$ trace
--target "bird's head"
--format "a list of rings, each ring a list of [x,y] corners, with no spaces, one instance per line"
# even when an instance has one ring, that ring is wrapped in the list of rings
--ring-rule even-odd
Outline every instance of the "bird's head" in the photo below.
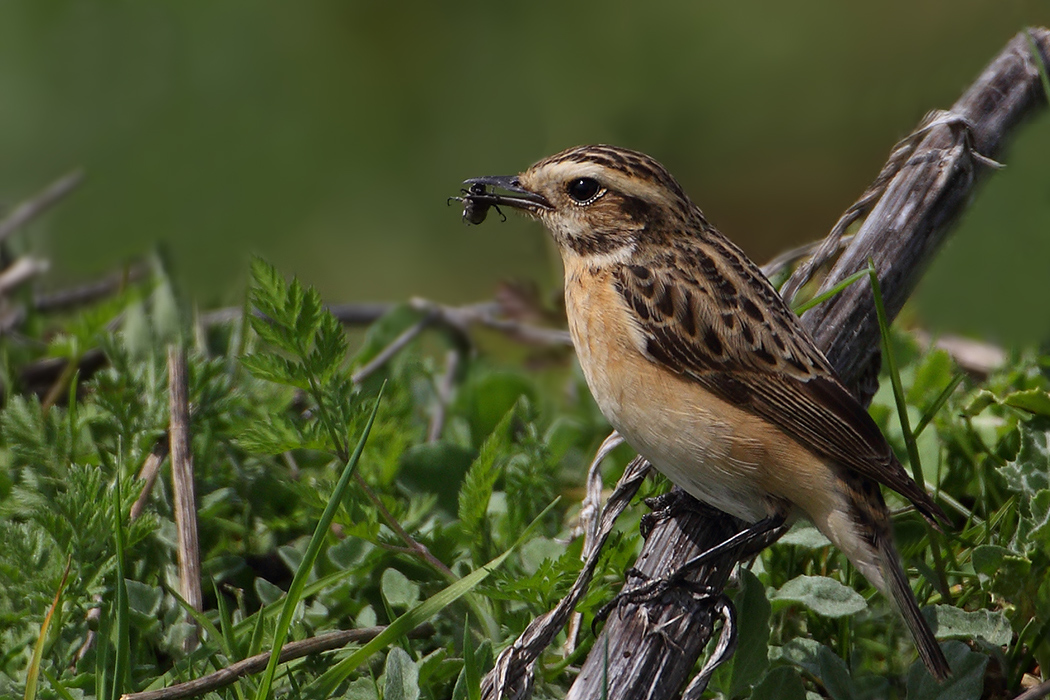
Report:
[[[651,157],[636,151],[604,145],[575,147],[541,160],[518,176],[493,176],[468,179],[462,200],[475,211],[486,206],[505,206],[515,208],[541,220],[551,233],[564,254],[584,256],[609,255],[630,250],[643,238],[665,236],[670,231],[688,230],[689,219],[700,214],[665,168]]]

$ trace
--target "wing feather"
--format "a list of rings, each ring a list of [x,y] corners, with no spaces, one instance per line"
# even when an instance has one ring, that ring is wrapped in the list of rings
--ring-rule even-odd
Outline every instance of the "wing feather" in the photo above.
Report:
[[[911,501],[930,520],[945,519],[943,512],[903,468],[876,424],[839,380],[798,319],[756,267],[735,246],[719,234],[710,231],[696,238],[678,238],[672,251],[644,264],[625,265],[615,271],[615,284],[627,307],[633,311],[650,359],[696,381],[716,395],[771,422],[810,451],[841,466],[890,487]]]

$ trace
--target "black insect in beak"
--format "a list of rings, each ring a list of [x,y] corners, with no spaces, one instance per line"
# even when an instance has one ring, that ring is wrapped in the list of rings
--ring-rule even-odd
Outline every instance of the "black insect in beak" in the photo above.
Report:
[[[460,191],[462,196],[449,198],[448,202],[457,201],[463,203],[463,220],[468,223],[477,225],[484,221],[490,207],[494,207],[504,222],[507,218],[500,209],[499,204],[532,212],[542,209],[551,209],[550,205],[545,198],[522,187],[519,182],[517,176],[488,176],[469,179],[463,182],[468,186]],[[505,190],[511,194],[504,194],[488,191],[488,186]]]

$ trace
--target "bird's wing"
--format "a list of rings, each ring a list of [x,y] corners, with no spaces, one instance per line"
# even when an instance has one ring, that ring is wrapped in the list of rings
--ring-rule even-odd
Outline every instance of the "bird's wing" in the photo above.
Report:
[[[794,314],[752,262],[731,243],[717,234],[678,241],[673,251],[645,264],[623,265],[614,273],[614,284],[636,320],[650,359],[694,380],[718,396],[773,423],[813,453],[889,487],[911,500],[924,515],[934,521],[946,517],[922,487],[918,486],[905,471],[874,421],[842,384]]]

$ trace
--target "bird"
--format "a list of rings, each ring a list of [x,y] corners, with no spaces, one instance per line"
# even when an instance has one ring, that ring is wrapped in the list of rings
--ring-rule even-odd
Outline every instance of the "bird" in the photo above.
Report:
[[[506,206],[539,220],[553,237],[563,262],[565,306],[569,329],[583,375],[600,411],[633,449],[694,498],[764,530],[807,517],[897,609],[911,633],[923,664],[938,681],[950,676],[950,667],[914,596],[894,542],[891,519],[879,484],[901,493],[933,526],[948,519],[929,494],[908,475],[873,419],[842,382],[801,323],[759,268],[708,220],[666,168],[645,153],[606,144],[574,147],[543,159],[517,175],[468,178],[462,191],[466,219],[479,224],[490,206]]]

